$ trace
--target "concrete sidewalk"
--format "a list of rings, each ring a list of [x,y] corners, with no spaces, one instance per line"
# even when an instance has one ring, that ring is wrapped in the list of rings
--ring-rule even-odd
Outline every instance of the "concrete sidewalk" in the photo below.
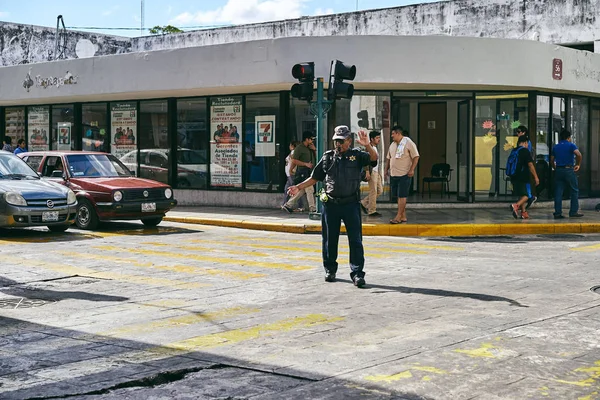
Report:
[[[476,209],[470,204],[416,205],[409,205],[407,212],[409,222],[405,224],[393,225],[388,222],[396,214],[392,204],[385,204],[377,208],[382,217],[368,217],[363,214],[363,235],[374,236],[455,236],[545,234],[600,233],[600,214],[593,209],[594,204],[582,202],[582,211],[585,215],[581,218],[566,218],[557,221],[552,216],[553,207],[551,202],[535,203],[530,212],[531,219],[527,220],[517,220],[513,218],[507,204],[496,203],[478,204]],[[308,213],[288,213],[280,209],[234,208],[227,207],[178,207],[165,216],[165,221],[231,227],[244,229],[296,233],[321,233],[321,221],[310,219]],[[568,215],[568,206],[566,204],[564,216]]]

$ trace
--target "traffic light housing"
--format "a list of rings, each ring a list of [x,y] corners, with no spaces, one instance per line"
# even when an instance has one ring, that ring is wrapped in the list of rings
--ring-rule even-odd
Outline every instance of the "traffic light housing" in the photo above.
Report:
[[[331,65],[331,69],[328,90],[328,100],[333,101],[336,99],[343,99],[341,98],[351,99],[354,92],[354,86],[343,81],[346,80],[353,81],[356,75],[356,67],[353,65],[348,65],[338,60],[334,60]]]
[[[357,113],[357,117],[359,118],[358,125],[361,129],[362,128],[368,129],[369,124],[368,119],[368,111],[366,110],[362,110]]]
[[[291,93],[292,97],[302,100],[311,101],[313,97],[314,85],[314,62],[307,62],[305,63],[295,64],[292,69],[292,76],[300,82],[295,84],[291,87]]]

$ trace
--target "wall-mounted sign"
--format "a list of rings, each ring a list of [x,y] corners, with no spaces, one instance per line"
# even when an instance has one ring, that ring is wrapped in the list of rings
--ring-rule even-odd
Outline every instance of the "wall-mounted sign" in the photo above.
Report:
[[[428,129],[432,130],[436,129],[436,122],[435,120],[433,121],[428,121],[427,124]]]
[[[52,77],[54,76],[42,77],[41,75],[37,75],[34,79],[31,78],[31,69],[27,74],[23,82],[23,86],[28,93],[31,87],[35,86],[44,88],[45,89],[52,86],[59,87],[65,85],[70,85],[77,84],[78,77],[67,71],[64,77]]]
[[[255,116],[255,156],[262,156],[271,157],[275,156],[275,116]]]
[[[561,59],[553,59],[552,73],[553,79],[558,80],[562,80],[563,70],[563,63]]]

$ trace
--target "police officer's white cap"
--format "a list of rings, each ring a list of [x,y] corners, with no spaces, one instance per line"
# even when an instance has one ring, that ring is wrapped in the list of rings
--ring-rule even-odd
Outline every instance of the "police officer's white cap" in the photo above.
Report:
[[[338,139],[345,140],[350,137],[352,136],[352,134],[348,127],[344,125],[339,125],[341,126],[337,126],[334,130],[334,134],[332,140],[336,140]]]

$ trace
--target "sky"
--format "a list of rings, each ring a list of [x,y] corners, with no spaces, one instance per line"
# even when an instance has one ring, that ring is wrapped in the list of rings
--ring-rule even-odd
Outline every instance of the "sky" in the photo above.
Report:
[[[429,2],[434,0],[144,0],[144,22],[145,32],[141,34],[141,0],[105,0],[97,1],[67,0],[30,0],[25,2],[16,0],[0,0],[0,21],[51,27],[56,27],[58,15],[62,15],[65,26],[69,29],[132,37],[148,35],[148,27],[172,25],[183,30],[190,30],[280,20],[309,16],[348,12],[359,10],[393,7]],[[129,28],[124,30],[107,28]]]

